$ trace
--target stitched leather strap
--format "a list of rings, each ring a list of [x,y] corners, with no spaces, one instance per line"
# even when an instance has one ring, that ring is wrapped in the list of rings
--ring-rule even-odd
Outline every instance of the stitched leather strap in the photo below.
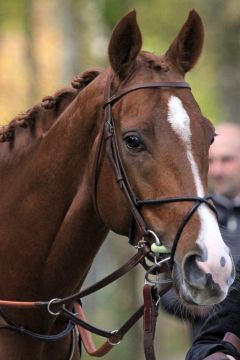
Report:
[[[112,96],[108,98],[105,102],[104,107],[115,102],[125,95],[129,93],[140,89],[153,88],[187,88],[191,89],[190,85],[186,82],[147,82],[145,83],[141,83],[118,90],[118,92]]]
[[[144,246],[143,248],[139,249],[138,253],[131,257],[128,262],[127,262],[121,267],[112,273],[96,283],[89,287],[83,290],[68,297],[66,297],[58,301],[55,301],[55,305],[62,305],[74,300],[85,297],[103,288],[112,283],[123,276],[130,271],[144,259],[146,255],[150,250],[148,246]]]
[[[147,360],[155,360],[154,341],[156,324],[158,313],[158,304],[157,306],[154,300],[154,292],[153,294],[154,289],[153,286],[149,285],[150,284],[145,284],[143,291],[144,303],[144,348],[145,356]]]

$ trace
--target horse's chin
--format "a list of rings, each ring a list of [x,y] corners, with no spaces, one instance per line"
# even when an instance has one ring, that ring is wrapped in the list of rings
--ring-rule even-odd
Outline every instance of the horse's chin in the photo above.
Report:
[[[179,294],[179,299],[181,303],[181,307],[185,309],[185,313],[187,313],[193,318],[197,317],[204,318],[209,314],[213,306],[214,305],[200,305],[196,304],[190,300],[185,298],[184,296]]]

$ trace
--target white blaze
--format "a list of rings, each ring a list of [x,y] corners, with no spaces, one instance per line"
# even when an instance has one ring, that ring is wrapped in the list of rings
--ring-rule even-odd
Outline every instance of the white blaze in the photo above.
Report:
[[[220,285],[222,289],[226,289],[226,278],[222,275],[228,273],[228,277],[230,276],[232,267],[230,258],[226,252],[227,248],[223,240],[214,214],[205,204],[201,204],[197,211],[200,218],[200,229],[197,240],[196,242],[200,245],[202,244],[201,248],[206,247],[208,252],[208,258],[206,262],[199,262],[198,264],[204,272],[211,273],[214,281]],[[192,137],[190,125],[190,119],[186,111],[183,106],[182,101],[177,97],[171,96],[168,103],[168,121],[176,134],[183,142],[186,150],[186,155],[191,167],[194,182],[196,190],[196,195],[200,197],[205,196],[204,191],[200,176],[198,167],[193,155],[192,150],[191,139]],[[220,260],[223,255],[226,260],[226,264],[224,268],[220,268]],[[184,196],[186,194],[180,194]]]

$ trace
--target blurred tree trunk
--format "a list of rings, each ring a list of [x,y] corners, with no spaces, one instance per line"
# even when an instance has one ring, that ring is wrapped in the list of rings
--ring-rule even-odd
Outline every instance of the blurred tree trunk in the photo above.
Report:
[[[213,0],[204,7],[206,16],[208,16],[208,20],[210,31],[208,29],[208,35],[210,38],[210,43],[214,48],[215,51],[214,58],[217,83],[216,87],[219,94],[219,99],[220,103],[224,104],[223,108],[225,108],[225,121],[231,121],[240,122],[240,103],[239,99],[240,89],[240,73],[239,69],[240,59],[240,20],[239,22],[240,13],[239,0],[232,0],[228,2],[221,0]]]
[[[35,49],[34,26],[34,0],[24,0],[24,3],[22,7],[23,15],[22,13],[24,35],[26,40],[25,49],[25,58],[26,68],[28,80],[28,91],[27,96],[29,104],[35,103],[38,95],[38,86],[37,75],[38,71],[36,58],[35,55]]]
[[[58,0],[58,11],[59,15],[58,20],[58,27],[61,34],[63,51],[61,61],[61,73],[60,75],[62,83],[69,83],[69,81],[85,67],[84,60],[85,45],[84,38],[85,29],[83,15],[84,14],[83,7],[83,1],[79,0]]]

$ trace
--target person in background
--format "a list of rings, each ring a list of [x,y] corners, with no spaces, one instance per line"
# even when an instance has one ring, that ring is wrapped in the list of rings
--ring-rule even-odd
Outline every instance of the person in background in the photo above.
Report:
[[[219,219],[220,229],[221,229],[223,238],[230,249],[235,263],[236,264],[240,256],[240,125],[232,123],[223,123],[216,128],[216,135],[215,140],[209,151],[209,188],[213,195],[213,200],[216,207]]]
[[[223,123],[216,128],[215,142],[211,145],[209,152],[209,188],[212,195],[214,204],[218,214],[220,229],[224,240],[230,249],[236,265],[240,256],[240,125],[233,123]],[[191,331],[191,337],[193,341],[196,338],[205,320],[205,317],[192,317],[179,305],[179,301],[174,289],[172,289],[161,298],[161,307],[167,312],[189,322]],[[187,358],[193,360],[203,359],[197,356]],[[240,308],[240,296],[239,298],[239,310]],[[240,316],[239,318],[239,329],[240,327]]]

